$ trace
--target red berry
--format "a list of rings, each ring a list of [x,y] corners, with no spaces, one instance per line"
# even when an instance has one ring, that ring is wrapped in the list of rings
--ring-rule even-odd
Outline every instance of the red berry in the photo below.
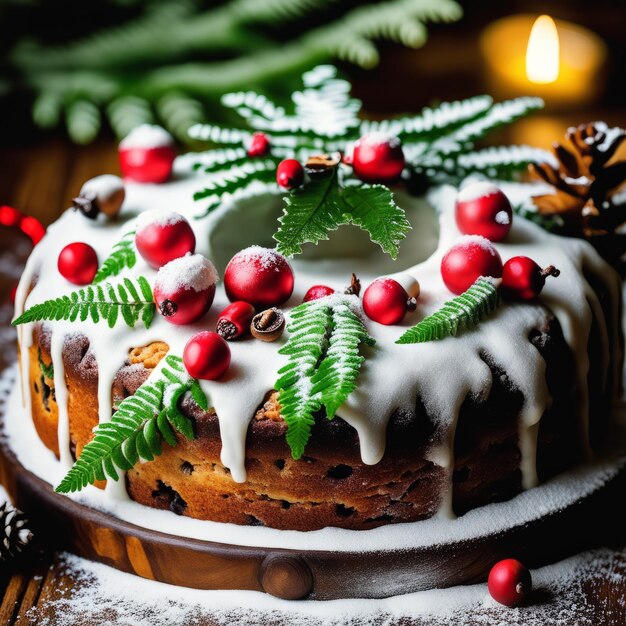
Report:
[[[242,301],[236,301],[227,306],[219,315],[216,328],[217,333],[223,338],[227,340],[233,340],[245,335],[250,331],[250,325],[256,312],[255,308],[249,303]]]
[[[416,303],[415,298],[411,297],[403,286],[396,280],[389,278],[378,278],[368,286],[363,295],[363,307],[366,314],[369,318],[381,324],[388,325],[396,324],[400,322],[408,310],[415,310]]]
[[[155,301],[160,312],[168,322],[178,325],[190,324],[201,318],[210,310],[215,294],[215,284],[217,280],[217,273],[212,263],[201,255],[189,255],[165,264],[158,272],[153,292]]]
[[[479,277],[484,276],[499,278],[502,274],[502,263],[500,255],[490,241],[480,236],[465,236],[444,255],[441,264],[441,273],[445,284],[449,290],[458,295],[469,289]]]
[[[185,346],[183,353],[183,363],[189,375],[196,379],[207,380],[216,380],[222,377],[229,367],[231,359],[230,349],[226,341],[215,332],[203,331],[192,336]]]
[[[522,563],[515,559],[505,559],[495,564],[491,570],[488,579],[488,590],[493,599],[499,603],[509,607],[513,607],[518,605],[525,600],[531,591],[532,587],[532,581],[530,572]]]
[[[405,164],[405,159],[399,138],[380,133],[374,132],[365,135],[355,142],[352,158],[352,163],[355,175],[360,179],[367,182],[374,182],[389,183],[397,179],[403,171]]]
[[[500,241],[504,239],[510,230],[512,222],[512,207],[506,195],[495,185],[485,182],[479,182],[467,186],[458,193],[455,214],[457,226],[462,233],[468,235],[481,235],[492,241]]]
[[[176,154],[174,142],[170,134],[159,126],[144,124],[134,129],[127,137],[120,142],[119,149],[119,156],[121,169],[123,176],[141,183],[163,183],[170,178]]]
[[[510,258],[503,266],[501,288],[503,297],[509,300],[531,300],[537,297],[545,285],[545,281],[548,276],[552,276],[556,277],[560,275],[560,271],[553,266],[549,266],[543,270],[534,260],[524,256],[519,256]]]
[[[275,250],[256,246],[252,246],[236,254],[227,265],[224,276],[224,284],[227,295],[231,301],[242,300],[251,304],[258,308],[266,308],[279,305],[286,301],[292,294],[294,283],[294,277],[293,272],[286,258]]]
[[[88,244],[81,242],[77,242],[66,245],[61,251],[58,258],[58,269],[61,275],[70,282],[77,285],[86,285],[92,282],[98,269],[98,259],[95,250]]]
[[[292,159],[285,159],[279,163],[276,176],[277,184],[283,188],[290,189],[300,186],[304,180],[304,169],[299,161]]]
[[[303,299],[303,302],[307,302],[329,296],[335,293],[335,290],[325,285],[315,285],[308,289]]]
[[[264,132],[256,132],[252,135],[247,152],[248,156],[253,158],[256,157],[262,157],[268,154],[271,146],[269,138]]]
[[[135,244],[140,254],[149,265],[156,269],[175,259],[194,252],[196,242],[194,233],[188,221],[180,214],[173,212],[163,212],[149,211],[139,215],[136,227]]]

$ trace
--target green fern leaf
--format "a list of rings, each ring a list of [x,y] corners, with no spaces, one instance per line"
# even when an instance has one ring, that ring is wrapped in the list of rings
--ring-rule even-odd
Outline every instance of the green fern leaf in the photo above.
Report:
[[[187,393],[194,393],[193,397],[200,399],[203,407],[208,407],[208,401],[199,388],[198,382],[187,374],[180,358],[168,354],[165,364],[159,373],[151,376],[137,390],[134,394],[121,402],[109,422],[99,424],[95,429],[92,441],[85,446],[79,458],[56,489],[60,493],[77,492],[96,480],[104,480],[108,477],[118,481],[118,469],[128,471],[141,460],[151,461],[162,453],[162,441],[173,447],[177,444],[176,432],[191,440],[195,437],[192,421],[179,410],[180,399]]]
[[[368,334],[362,321],[352,308],[357,300],[354,296],[326,298],[305,303],[293,309],[288,329],[290,335],[287,342],[278,352],[289,357],[288,362],[278,372],[279,377],[274,387],[278,390],[282,416],[288,427],[286,438],[294,459],[300,459],[307,444],[316,413],[324,407],[328,419],[333,419],[337,410],[355,388],[363,358],[359,353],[359,348],[362,343],[373,345],[374,341]]]
[[[136,263],[136,254],[134,248],[134,241],[135,231],[130,231],[123,236],[113,247],[109,257],[107,257],[98,270],[93,280],[93,284],[97,284],[108,278],[119,274],[123,269],[127,268],[131,269]]]
[[[150,326],[154,314],[155,306],[151,287],[145,278],[140,275],[134,283],[126,277],[122,283],[115,285],[107,283],[87,287],[58,298],[49,300],[31,307],[13,321],[13,325],[45,320],[65,320],[74,321],[79,318],[83,323],[89,316],[94,323],[106,321],[111,328],[115,325],[120,313],[128,326],[133,327],[140,318],[146,327]]]
[[[498,306],[499,302],[498,280],[481,277],[464,293],[445,303],[441,309],[427,317],[404,333],[395,343],[400,344],[422,343],[434,340],[439,340],[449,336],[456,336],[460,329],[466,329],[476,325]]]

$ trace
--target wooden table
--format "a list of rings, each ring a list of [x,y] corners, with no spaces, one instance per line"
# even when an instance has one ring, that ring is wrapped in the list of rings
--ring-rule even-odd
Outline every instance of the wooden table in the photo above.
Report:
[[[8,204],[34,215],[46,224],[54,220],[76,194],[84,181],[93,176],[104,173],[118,172],[115,146],[110,142],[103,141],[86,148],[73,147],[61,140],[52,139],[34,148],[7,149],[0,151],[0,204]],[[35,623],[44,616],[49,617],[51,625],[55,623],[54,600],[71,593],[77,583],[67,573],[50,545],[50,550],[37,553],[18,566],[0,565],[0,626],[7,624],[25,625]],[[586,585],[584,580],[580,581],[585,601],[594,611],[592,622],[595,626],[623,626],[626,622],[626,586],[619,577],[609,577],[604,581]],[[621,524],[607,524],[607,535],[603,539],[614,551],[614,569],[626,573],[626,535]],[[12,309],[8,295],[16,279],[0,272],[0,325],[5,326],[9,324]],[[15,359],[15,344],[6,338],[0,345],[0,370]],[[16,243],[15,234],[0,226],[0,260]],[[492,617],[487,609],[485,614],[476,618],[476,624],[507,624],[505,614]],[[610,520],[616,517],[612,511],[598,512]],[[39,608],[35,618],[27,613],[31,607]],[[208,614],[202,623],[210,624],[214,621]],[[558,623],[565,626],[579,623],[575,621]],[[106,620],[91,623],[110,623]]]

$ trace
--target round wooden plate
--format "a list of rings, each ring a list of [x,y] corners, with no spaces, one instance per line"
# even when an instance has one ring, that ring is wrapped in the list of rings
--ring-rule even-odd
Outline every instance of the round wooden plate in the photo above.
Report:
[[[614,479],[584,499],[534,522],[512,526],[510,519],[502,532],[425,548],[385,552],[362,552],[302,551],[245,547],[178,537],[140,527],[76,502],[54,492],[50,485],[21,465],[2,434],[2,418],[0,414],[0,479],[16,505],[38,523],[37,535],[51,546],[68,550],[78,555],[146,578],[176,585],[202,589],[238,589],[264,591],[285,599],[377,598],[423,590],[484,581],[492,565],[501,558],[516,556],[532,567],[552,562],[603,541],[606,517],[600,512],[614,510],[625,485],[625,472],[618,472]]]

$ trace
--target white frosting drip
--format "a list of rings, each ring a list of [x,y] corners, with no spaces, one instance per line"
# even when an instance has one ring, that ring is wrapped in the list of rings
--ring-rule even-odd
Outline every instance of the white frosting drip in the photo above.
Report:
[[[51,346],[50,350],[54,371],[54,382],[55,396],[58,408],[58,432],[59,458],[62,466],[69,470],[73,463],[70,447],[70,430],[68,410],[68,390],[65,378],[65,371],[63,357],[63,351],[66,335],[57,332],[51,334]]]
[[[377,342],[369,351],[359,379],[359,387],[337,413],[358,431],[363,463],[375,464],[384,456],[386,427],[394,409],[413,411],[419,397],[438,430],[438,438],[429,453],[431,461],[447,469],[450,481],[441,511],[451,515],[454,436],[460,408],[468,395],[483,398],[489,393],[493,377],[484,357],[507,372],[508,383],[524,395],[519,440],[524,487],[536,485],[536,444],[539,421],[551,402],[545,379],[545,362],[528,338],[530,332],[545,325],[545,310],[535,304],[504,304],[476,329],[445,340],[407,346],[394,344],[405,328],[382,326],[367,319],[368,329]],[[190,163],[189,157],[177,164],[178,180],[160,186],[127,183],[127,198],[117,224],[95,224],[77,212],[65,211],[30,257],[19,288],[17,303],[22,302],[33,277],[40,270],[40,278],[26,301],[28,306],[73,290],[59,277],[54,260],[62,247],[71,241],[87,241],[103,260],[139,213],[149,208],[164,214],[174,209],[188,219],[196,235],[197,252],[212,260],[221,272],[233,253],[252,244],[269,246],[280,208],[273,196],[230,199],[204,220],[192,219],[203,207],[192,200],[193,192],[202,187],[207,176],[188,172],[180,163]],[[292,261],[296,278],[294,293],[284,308],[297,306],[310,285],[323,283],[340,291],[349,281],[349,272],[355,270],[365,285],[378,275],[398,276],[404,285],[414,279],[422,286],[416,314],[406,316],[404,327],[433,312],[453,296],[444,287],[439,270],[442,255],[461,237],[454,220],[455,188],[443,187],[432,192],[428,200],[439,209],[439,245],[425,261],[437,229],[422,201],[401,199],[415,228],[405,243],[399,261],[392,263],[357,229],[340,229],[316,248],[306,245],[304,254]],[[516,218],[506,242],[494,244],[504,261],[515,255],[529,256],[543,266],[553,264],[561,270],[561,277],[548,280],[540,299],[557,317],[576,360],[579,420],[582,441],[588,446],[587,342],[594,313],[607,336],[597,298],[583,277],[583,268],[609,287],[616,302],[619,279],[585,242],[555,237],[524,219]],[[237,482],[245,481],[245,443],[249,422],[271,388],[284,358],[277,352],[283,340],[271,344],[250,340],[231,343],[232,365],[224,379],[201,382],[218,416],[222,443],[222,461]],[[56,393],[59,404],[61,448],[68,451],[67,399],[62,364],[62,337],[75,331],[87,335],[97,359],[100,377],[98,394],[100,421],[110,420],[112,380],[131,348],[159,340],[167,342],[172,353],[180,355],[188,338],[199,330],[214,329],[219,312],[229,303],[220,285],[208,317],[190,326],[173,326],[157,315],[150,329],[118,327],[112,330],[90,323],[51,322]],[[513,202],[528,198],[533,186],[501,186]],[[145,275],[153,284],[156,273],[138,256],[136,266],[124,276]],[[32,328],[26,325],[21,332],[24,371],[27,375],[27,348],[32,339]],[[123,498],[123,480],[107,490],[112,497]],[[617,315],[610,330],[612,342],[616,341]]]

